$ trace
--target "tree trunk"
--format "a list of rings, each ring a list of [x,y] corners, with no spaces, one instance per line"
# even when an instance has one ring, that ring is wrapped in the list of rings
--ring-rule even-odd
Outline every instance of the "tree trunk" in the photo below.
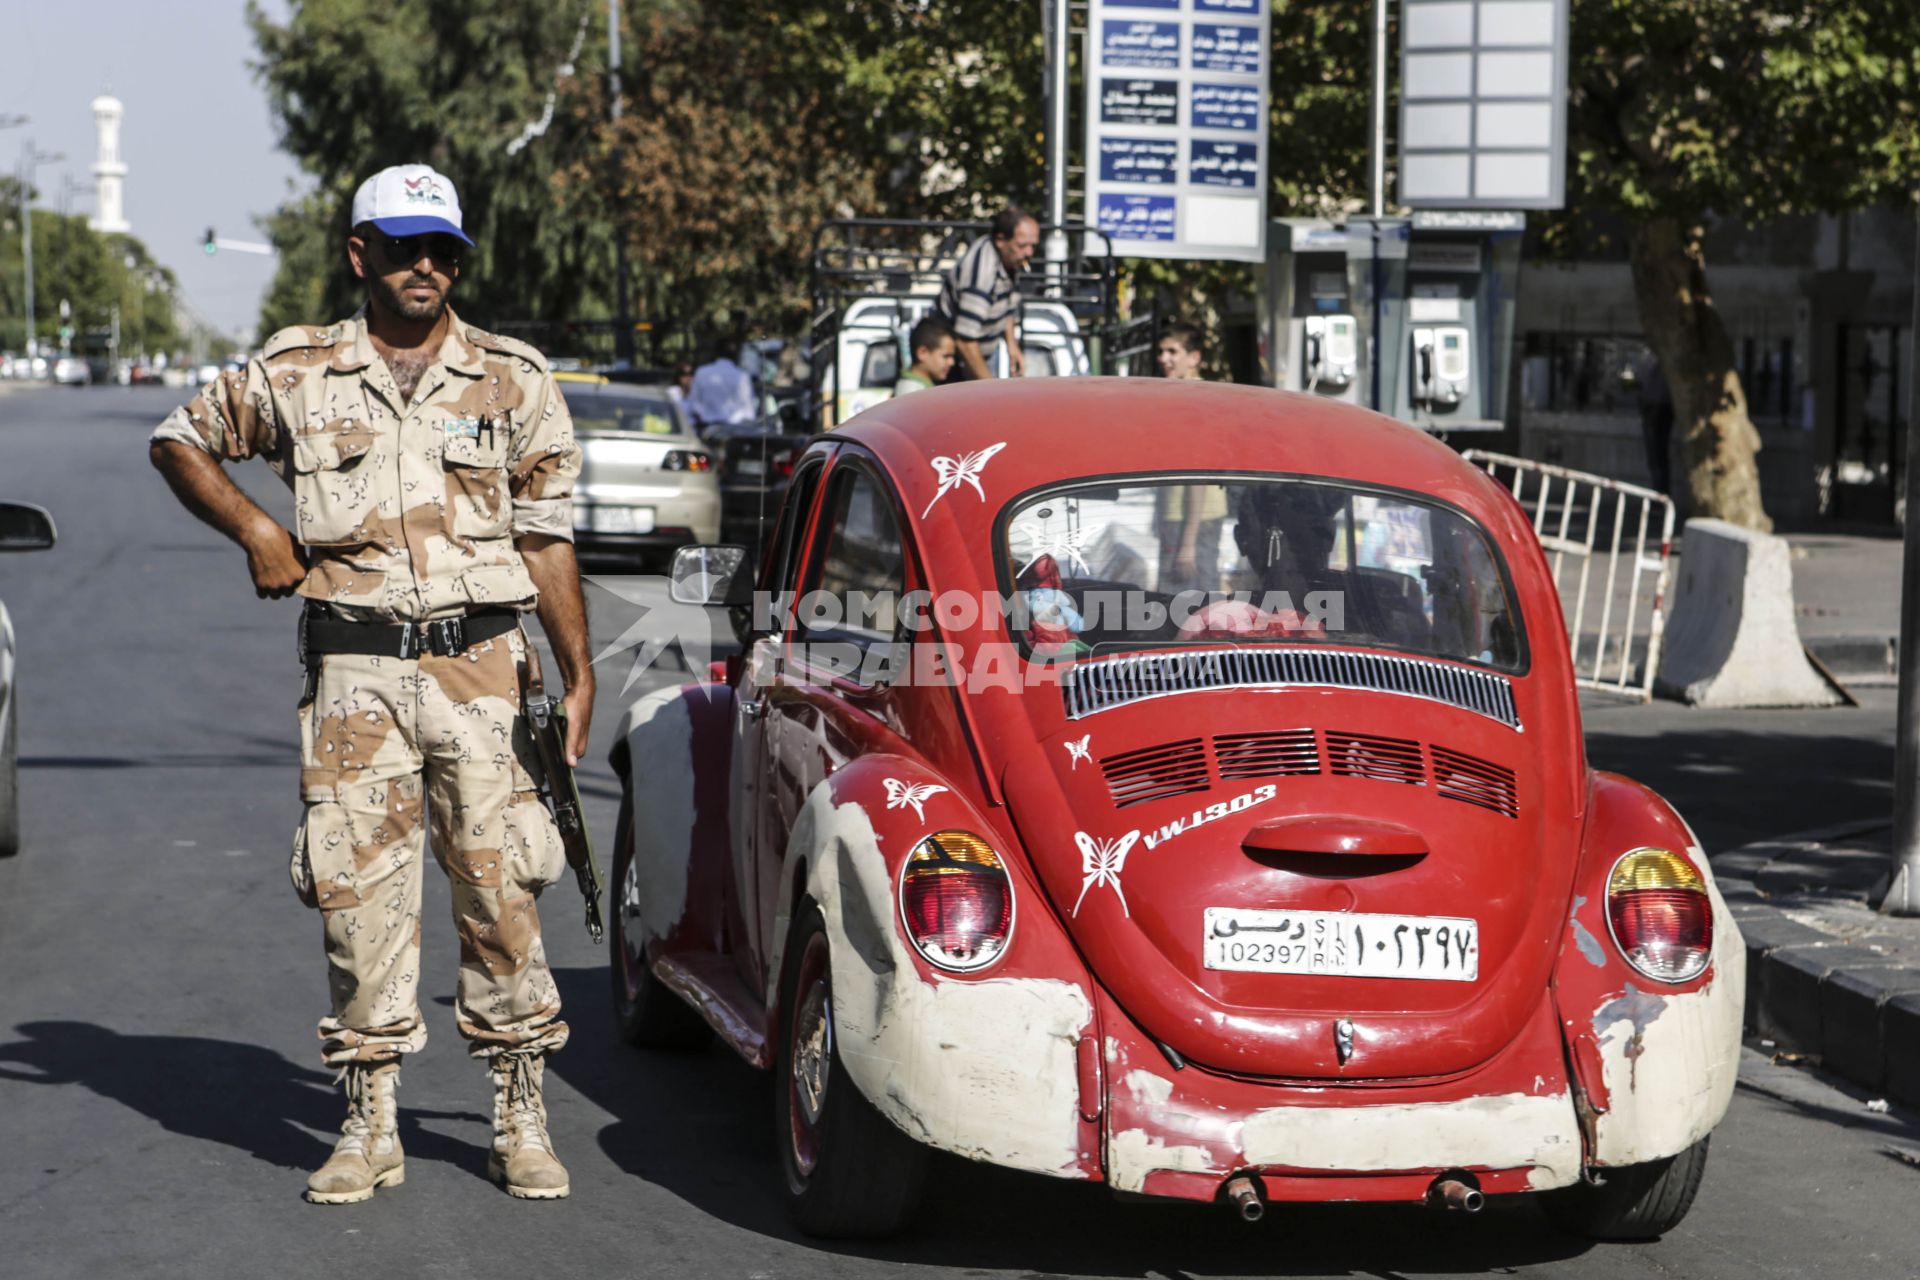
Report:
[[[1640,320],[1647,340],[1657,358],[1669,388],[1692,515],[1716,517],[1764,533],[1773,525],[1763,509],[1756,457],[1762,442],[1749,417],[1731,340],[1707,285],[1701,227],[1670,217],[1654,217],[1634,223],[1629,246]]]

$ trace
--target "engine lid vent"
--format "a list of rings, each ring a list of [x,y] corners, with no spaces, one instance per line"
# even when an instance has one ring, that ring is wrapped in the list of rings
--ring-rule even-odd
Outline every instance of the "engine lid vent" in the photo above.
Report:
[[[1416,741],[1328,731],[1325,736],[1329,772],[1337,776],[1356,777],[1416,785],[1424,784],[1425,775],[1420,746]]]
[[[1287,731],[1216,736],[1213,743],[1219,779],[1229,781],[1274,776],[1319,774],[1320,759],[1313,731],[1307,728]]]
[[[1434,746],[1431,748],[1435,786],[1439,796],[1479,806],[1512,818],[1519,817],[1514,771],[1450,749]]]
[[[1116,808],[1122,808],[1172,796],[1206,790],[1210,784],[1208,761],[1203,741],[1195,738],[1114,755],[1103,759],[1100,764]]]

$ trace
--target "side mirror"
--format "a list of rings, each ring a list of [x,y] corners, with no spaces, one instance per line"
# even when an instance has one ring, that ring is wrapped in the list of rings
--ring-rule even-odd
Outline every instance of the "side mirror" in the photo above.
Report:
[[[742,607],[751,603],[753,584],[747,548],[731,544],[683,546],[676,551],[670,569],[670,597],[675,603],[708,606]]]
[[[56,531],[51,515],[43,508],[29,504],[0,502],[0,551],[27,551],[48,549],[56,544]]]

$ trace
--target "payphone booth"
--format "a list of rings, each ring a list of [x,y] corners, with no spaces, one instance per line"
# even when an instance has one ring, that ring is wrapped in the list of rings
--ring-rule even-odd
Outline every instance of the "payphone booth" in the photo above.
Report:
[[[1275,386],[1371,407],[1434,433],[1497,432],[1506,424],[1524,213],[1421,211],[1406,219],[1282,220],[1271,234],[1265,321]]]

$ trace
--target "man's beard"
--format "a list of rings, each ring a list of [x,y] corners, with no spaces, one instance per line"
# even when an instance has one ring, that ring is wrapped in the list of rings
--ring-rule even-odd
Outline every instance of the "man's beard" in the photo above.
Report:
[[[372,283],[374,290],[389,309],[406,320],[432,323],[439,319],[447,305],[445,295],[434,286],[434,296],[426,302],[417,302],[407,297],[405,290],[416,282],[411,279],[397,287],[384,278],[376,277]]]

